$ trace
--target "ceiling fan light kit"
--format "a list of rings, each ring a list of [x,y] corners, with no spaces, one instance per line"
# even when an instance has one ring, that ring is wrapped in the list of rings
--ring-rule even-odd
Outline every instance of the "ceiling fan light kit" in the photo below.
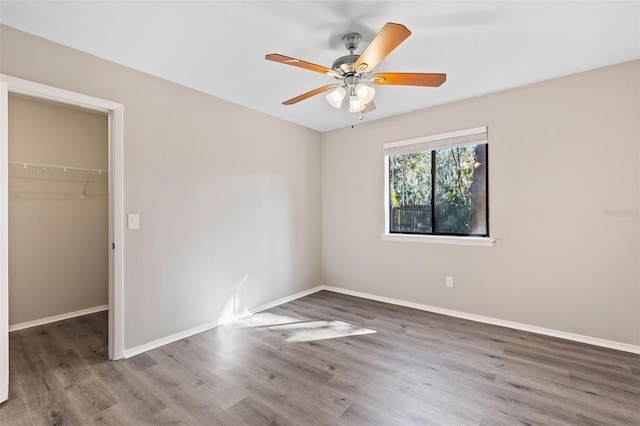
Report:
[[[354,53],[361,41],[361,35],[354,32],[346,34],[342,39],[349,54],[335,60],[331,68],[328,68],[279,54],[267,54],[265,59],[329,75],[341,82],[324,86],[283,102],[284,105],[291,105],[323,92],[333,89],[326,97],[329,104],[335,108],[341,108],[344,98],[349,95],[349,112],[366,113],[376,108],[373,99],[375,95],[375,89],[365,83],[388,85],[401,85],[431,87],[438,87],[446,81],[446,74],[422,73],[382,73],[371,75],[374,68],[392,51],[408,37],[411,33],[404,25],[393,23],[387,23],[375,37],[362,54],[358,55]]]
[[[358,96],[353,95],[355,96],[350,96],[349,107],[349,111],[352,112],[361,112],[364,108],[365,106],[362,102],[358,97]]]
[[[343,100],[346,94],[346,91],[344,87],[337,87],[334,91],[330,92],[326,97],[330,105],[331,105],[335,108],[340,108]]]
[[[361,100],[365,105],[374,99],[375,93],[375,88],[367,86],[363,83],[356,84],[355,90],[357,95]]]

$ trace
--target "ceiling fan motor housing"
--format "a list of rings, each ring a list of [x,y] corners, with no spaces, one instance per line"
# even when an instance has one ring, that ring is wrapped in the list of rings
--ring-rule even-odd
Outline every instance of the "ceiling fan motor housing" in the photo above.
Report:
[[[360,55],[354,55],[352,54],[341,57],[337,59],[333,62],[332,69],[338,72],[342,75],[349,74],[347,73],[352,73],[355,71],[353,67]]]
[[[361,41],[361,34],[354,32],[345,34],[342,38],[346,49],[349,50],[350,54],[339,58],[335,60],[332,66],[332,69],[338,72],[343,76],[354,72],[355,71],[353,67],[354,63],[356,62],[360,55],[356,55],[353,53],[358,47]]]

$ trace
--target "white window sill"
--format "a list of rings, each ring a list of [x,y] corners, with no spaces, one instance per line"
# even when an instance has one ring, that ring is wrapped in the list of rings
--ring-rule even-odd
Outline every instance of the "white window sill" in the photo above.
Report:
[[[381,237],[382,241],[408,242],[434,244],[457,245],[493,247],[495,243],[495,239],[484,237],[451,236],[429,235],[396,234],[382,234]]]

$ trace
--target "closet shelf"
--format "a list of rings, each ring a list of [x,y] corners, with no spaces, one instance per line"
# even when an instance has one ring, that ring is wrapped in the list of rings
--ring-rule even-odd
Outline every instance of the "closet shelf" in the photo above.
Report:
[[[9,168],[16,169],[23,169],[36,171],[51,172],[70,173],[90,175],[108,175],[108,170],[93,169],[73,167],[39,164],[32,163],[14,162],[9,162],[8,164]]]

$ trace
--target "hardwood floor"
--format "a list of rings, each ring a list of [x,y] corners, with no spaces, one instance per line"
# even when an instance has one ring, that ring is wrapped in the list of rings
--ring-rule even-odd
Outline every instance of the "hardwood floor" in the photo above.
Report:
[[[640,356],[473,322],[323,291],[241,320],[122,361],[106,361],[107,312],[10,333],[10,399],[0,407],[0,425],[91,424],[126,425],[158,424],[291,425],[503,425],[526,424],[625,425],[640,424]]]

